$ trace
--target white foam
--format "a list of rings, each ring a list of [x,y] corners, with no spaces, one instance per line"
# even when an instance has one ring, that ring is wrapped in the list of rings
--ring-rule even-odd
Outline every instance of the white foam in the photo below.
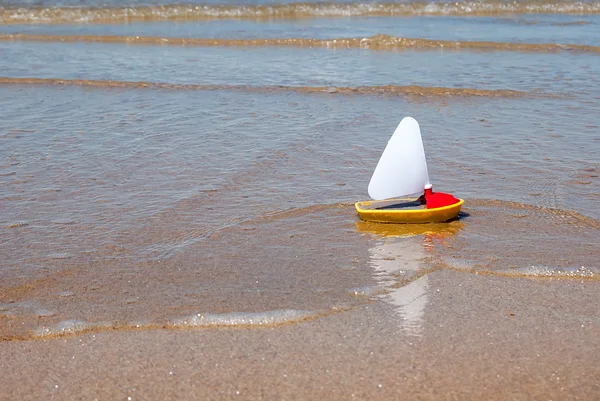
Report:
[[[559,267],[544,265],[530,265],[526,266],[520,266],[501,269],[496,268],[491,270],[480,270],[488,274],[516,276],[546,277],[569,278],[584,278],[588,279],[593,278],[597,279],[600,278],[600,268],[590,266],[568,267]],[[477,272],[477,268],[485,266],[486,263],[483,261],[479,262],[471,260],[448,257],[443,257],[442,260],[447,266],[453,269]]]
[[[504,270],[501,273],[527,276],[542,277],[573,278],[600,278],[600,268],[587,266],[573,267],[555,267],[540,265],[532,265],[530,266],[513,268]]]
[[[484,2],[480,1],[436,2],[366,3],[339,4],[331,3],[310,4],[306,3],[249,6],[245,5],[235,6],[225,5],[221,6],[174,5],[165,5],[104,8],[74,7],[21,8],[0,10],[0,23],[49,23],[56,22],[89,23],[106,21],[149,20],[166,20],[179,19],[194,20],[210,18],[267,18],[322,17],[349,17],[387,15],[391,16],[412,15],[491,15],[519,13],[557,13],[596,14],[600,9],[598,2],[575,2],[560,0],[550,3],[540,3],[533,0],[526,0],[517,2]]]
[[[41,328],[36,331],[36,336],[41,337],[50,337],[70,335],[80,333],[91,330],[96,328],[101,325],[89,323],[82,320],[71,319],[60,322],[54,326],[49,327],[45,326]]]
[[[51,326],[42,326],[34,332],[35,337],[42,338],[62,337],[101,331],[122,329],[139,330],[162,328],[195,328],[224,326],[228,327],[241,326],[271,326],[298,322],[318,316],[312,312],[292,309],[285,309],[262,312],[236,312],[224,314],[199,314],[171,320],[167,325],[156,323],[140,321],[126,323],[118,322],[101,322],[93,323],[78,319],[65,320]],[[10,315],[11,311],[3,310],[0,304],[1,315]],[[41,314],[42,310],[38,310],[39,316],[47,316]]]
[[[291,309],[285,309],[281,310],[275,310],[263,312],[237,312],[221,314],[198,314],[187,317],[175,319],[171,321],[172,325],[180,327],[201,327],[224,326],[254,326],[277,325],[287,323],[298,322],[316,316],[313,312]]]

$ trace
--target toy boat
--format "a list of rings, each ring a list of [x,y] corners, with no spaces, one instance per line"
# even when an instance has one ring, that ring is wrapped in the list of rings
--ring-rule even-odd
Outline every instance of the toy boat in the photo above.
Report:
[[[429,179],[425,155],[418,121],[410,117],[406,117],[400,123],[388,143],[376,167],[368,187],[368,194],[374,200],[357,202],[355,206],[360,218],[364,220],[382,223],[441,223],[457,218],[464,200],[457,198],[450,194],[439,192],[433,192]]]

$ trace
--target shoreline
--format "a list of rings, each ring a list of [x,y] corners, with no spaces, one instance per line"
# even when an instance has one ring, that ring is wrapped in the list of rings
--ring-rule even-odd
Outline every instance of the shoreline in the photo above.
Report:
[[[241,328],[173,331],[106,332],[59,339],[0,343],[2,399],[230,399],[402,399],[593,399],[600,389],[598,384],[600,347],[594,339],[598,334],[597,292],[600,288],[600,282],[556,279],[519,280],[440,270],[427,275],[429,281],[421,331],[417,335],[405,329],[394,305],[384,300],[346,312],[303,323],[272,328],[245,329]]]

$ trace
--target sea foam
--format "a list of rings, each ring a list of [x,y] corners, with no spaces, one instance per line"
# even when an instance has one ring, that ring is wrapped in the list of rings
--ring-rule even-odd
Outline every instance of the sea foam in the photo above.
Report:
[[[263,326],[278,325],[298,322],[316,317],[315,313],[307,311],[291,309],[284,309],[261,312],[236,312],[221,314],[198,314],[187,317],[174,319],[171,322],[173,326],[180,327],[202,327],[225,326]]]

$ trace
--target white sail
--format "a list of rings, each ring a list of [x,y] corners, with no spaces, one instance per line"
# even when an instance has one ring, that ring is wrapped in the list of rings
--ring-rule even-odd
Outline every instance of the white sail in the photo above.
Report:
[[[422,193],[425,187],[430,185],[427,168],[425,155],[418,122],[413,117],[405,117],[400,123],[390,139],[376,167],[368,187],[369,196],[375,200],[380,200]]]

